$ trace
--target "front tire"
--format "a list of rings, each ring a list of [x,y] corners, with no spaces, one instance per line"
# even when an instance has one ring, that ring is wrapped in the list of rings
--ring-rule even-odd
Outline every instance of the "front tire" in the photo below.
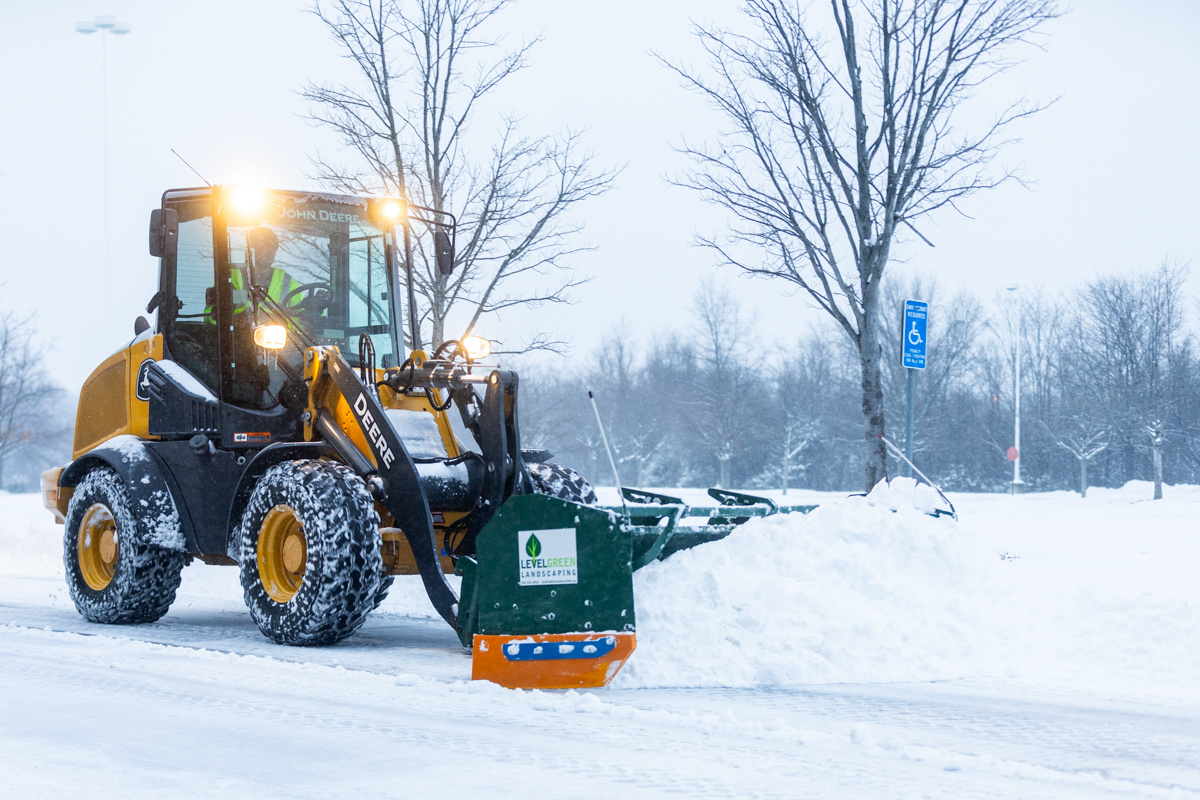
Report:
[[[276,643],[290,645],[329,645],[356,633],[374,607],[383,577],[379,520],[371,496],[362,480],[344,465],[323,461],[291,461],[268,469],[253,491],[238,531],[240,574],[246,603],[261,632]]]
[[[69,592],[79,613],[90,622],[105,624],[137,624],[154,622],[167,613],[181,581],[181,571],[186,562],[186,554],[141,542],[127,492],[121,478],[109,467],[97,467],[88,472],[75,487],[67,511],[64,536],[64,564]]]

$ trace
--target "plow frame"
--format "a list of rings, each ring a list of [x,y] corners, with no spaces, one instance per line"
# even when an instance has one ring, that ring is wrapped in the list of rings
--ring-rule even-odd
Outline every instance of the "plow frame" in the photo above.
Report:
[[[625,518],[624,528],[631,534],[633,555],[632,568],[636,571],[657,560],[662,560],[680,551],[724,538],[750,519],[770,516],[782,513],[809,513],[817,505],[796,505],[780,506],[768,498],[716,488],[708,488],[708,494],[718,505],[691,506],[680,498],[651,491],[627,487],[621,489],[623,505],[602,507],[607,511]]]

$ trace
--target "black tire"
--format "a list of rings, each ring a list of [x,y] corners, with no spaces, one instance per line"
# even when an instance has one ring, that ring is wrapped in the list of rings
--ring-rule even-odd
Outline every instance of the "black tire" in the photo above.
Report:
[[[372,610],[377,610],[387,596],[389,591],[395,580],[395,576],[391,575],[385,575],[382,579],[379,588],[376,593]]]
[[[552,463],[527,463],[535,492],[565,500],[587,505],[598,504],[598,498],[587,480],[571,468]]]
[[[329,645],[356,633],[374,607],[384,577],[378,516],[365,483],[345,466],[327,461],[304,461],[283,462],[267,471],[254,488],[237,533],[241,581],[246,604],[261,632],[276,643],[290,645]],[[295,534],[298,527],[303,549],[292,548],[296,571],[285,574],[287,537]],[[288,532],[280,542],[280,525]],[[293,581],[281,586],[281,579]]]
[[[89,622],[107,624],[138,624],[154,622],[167,613],[179,586],[187,555],[141,541],[127,492],[121,478],[108,467],[97,467],[88,472],[75,487],[67,511],[64,536],[64,564],[69,591],[78,612]]]

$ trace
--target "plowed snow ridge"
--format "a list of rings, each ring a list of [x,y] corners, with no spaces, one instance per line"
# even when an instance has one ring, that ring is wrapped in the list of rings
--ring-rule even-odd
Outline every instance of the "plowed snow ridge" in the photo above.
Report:
[[[621,686],[733,686],[933,680],[1008,673],[1040,652],[1037,620],[1017,592],[1001,555],[952,519],[927,515],[939,501],[931,489],[900,479],[865,496],[845,498],[809,513],[750,520],[727,538],[653,564],[635,575],[638,621],[638,655],[618,678]]]

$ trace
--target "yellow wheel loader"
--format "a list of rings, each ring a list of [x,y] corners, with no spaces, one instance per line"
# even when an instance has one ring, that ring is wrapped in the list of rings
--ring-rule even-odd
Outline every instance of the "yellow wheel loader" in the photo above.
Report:
[[[485,340],[449,341],[432,353],[405,349],[399,321],[407,316],[410,341],[420,342],[411,268],[414,247],[430,248],[446,275],[454,266],[455,221],[451,215],[384,198],[218,186],[167,191],[150,219],[149,252],[160,259],[159,285],[146,310],[157,313],[155,326],[138,317],[133,341],[100,364],[81,388],[72,462],[43,474],[44,502],[64,526],[64,560],[69,588],[78,611],[92,623],[151,623],[166,614],[189,561],[238,566],[247,607],[263,634],[282,645],[328,645],[353,634],[384,598],[395,575],[418,574],[435,609],[473,652],[473,677],[513,687],[562,688],[607,685],[636,646],[632,570],[678,549],[721,536],[744,519],[778,510],[759,497],[713,492],[717,507],[691,510],[675,498],[627,489],[623,508],[602,508],[580,475],[547,461],[549,453],[522,449],[517,424],[517,374],[484,365]],[[463,577],[459,594],[444,577],[454,571]]]

